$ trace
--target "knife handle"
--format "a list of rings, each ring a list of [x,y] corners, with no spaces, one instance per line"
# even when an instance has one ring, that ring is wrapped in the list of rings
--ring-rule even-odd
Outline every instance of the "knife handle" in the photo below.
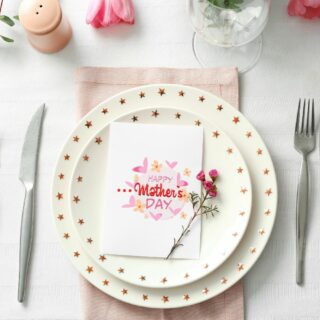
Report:
[[[34,201],[34,196],[33,187],[29,188],[25,186],[25,198],[23,208],[21,224],[20,239],[19,267],[19,274],[18,297],[18,301],[23,303],[27,277],[32,244],[33,235]]]

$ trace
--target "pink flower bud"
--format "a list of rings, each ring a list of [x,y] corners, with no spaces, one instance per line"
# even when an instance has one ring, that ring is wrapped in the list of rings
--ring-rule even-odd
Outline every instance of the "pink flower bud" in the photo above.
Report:
[[[203,170],[202,170],[197,174],[196,179],[200,181],[205,181],[205,174]]]
[[[218,175],[218,171],[215,169],[211,169],[209,172],[209,176],[212,178],[216,178]]]
[[[204,189],[207,191],[211,190],[213,188],[213,184],[212,181],[204,181],[203,184]]]
[[[211,190],[210,189],[209,194],[211,197],[216,197],[217,195],[217,191],[213,190]]]

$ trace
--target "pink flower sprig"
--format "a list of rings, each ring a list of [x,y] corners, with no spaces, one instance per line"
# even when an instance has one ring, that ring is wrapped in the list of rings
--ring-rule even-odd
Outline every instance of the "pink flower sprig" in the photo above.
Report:
[[[320,0],[290,0],[288,6],[288,14],[291,16],[298,16],[302,17],[306,19],[313,19],[319,17],[320,17]]]
[[[134,10],[132,0],[90,0],[86,18],[86,22],[96,28],[105,27],[120,23],[122,22],[130,24],[134,24]]]
[[[192,191],[189,195],[189,199],[192,205],[194,213],[188,222],[186,226],[182,226],[182,231],[178,239],[174,238],[174,242],[172,247],[169,253],[165,259],[169,259],[173,253],[179,246],[183,246],[182,239],[190,232],[190,228],[192,224],[196,218],[202,215],[209,215],[213,216],[219,212],[217,206],[212,204],[212,200],[217,196],[217,187],[215,183],[218,177],[218,171],[215,169],[211,169],[208,174],[209,178],[210,179],[206,179],[205,171],[202,170],[197,174],[196,179],[200,181],[205,191],[200,195]]]

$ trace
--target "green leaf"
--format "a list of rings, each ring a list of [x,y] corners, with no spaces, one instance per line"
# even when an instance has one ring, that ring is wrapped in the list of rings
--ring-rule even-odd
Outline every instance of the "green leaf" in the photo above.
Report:
[[[1,21],[6,24],[12,27],[13,26],[15,25],[14,21],[9,17],[5,15],[0,15],[0,21]]]
[[[17,20],[18,22],[19,20],[19,15],[15,15],[14,17],[13,15],[13,19]]]
[[[0,37],[3,41],[11,43],[15,41],[14,40],[5,36],[0,35]]]

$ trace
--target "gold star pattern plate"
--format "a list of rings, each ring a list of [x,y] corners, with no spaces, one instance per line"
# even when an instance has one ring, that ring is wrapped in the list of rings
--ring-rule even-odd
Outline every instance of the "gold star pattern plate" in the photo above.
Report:
[[[213,166],[219,170],[223,178],[218,182],[218,186],[222,193],[223,202],[219,196],[215,201],[220,211],[214,218],[202,218],[202,249],[199,259],[188,260],[184,259],[167,261],[163,259],[136,257],[125,258],[120,256],[110,255],[107,264],[98,257],[105,253],[100,251],[99,234],[105,198],[103,192],[106,178],[105,165],[107,158],[108,142],[107,135],[109,123],[99,132],[95,132],[93,137],[82,150],[82,154],[90,154],[90,163],[82,162],[82,156],[78,157],[72,179],[71,192],[73,196],[71,207],[71,214],[83,247],[94,260],[108,272],[121,279],[133,284],[150,288],[167,288],[190,283],[203,277],[217,268],[229,257],[236,248],[244,234],[249,220],[251,211],[252,189],[247,167],[240,152],[225,132],[215,124],[211,124],[197,115],[179,109],[162,107],[158,109],[146,109],[129,113],[115,120],[132,124],[133,114],[139,119],[138,123],[159,124],[194,125],[195,119],[199,120],[204,130],[204,150],[213,150],[204,157],[204,167],[207,172]],[[187,224],[189,216],[182,211],[176,218],[180,226]],[[231,147],[233,151],[232,157],[225,152],[226,147]],[[178,112],[182,114],[182,119],[177,119],[173,116]],[[244,169],[243,174],[239,175],[236,170],[240,167]],[[88,235],[96,240],[88,245]],[[80,184],[76,182],[79,176],[83,177],[83,183]],[[140,277],[141,273],[146,276],[145,281],[141,282]],[[97,135],[104,142],[97,145]],[[186,173],[195,178],[196,173],[186,171]],[[125,184],[116,187],[127,191]],[[239,216],[238,211],[244,211],[247,215]],[[219,136],[214,136],[211,132],[219,132]],[[83,219],[85,224],[79,224],[79,219]],[[125,272],[119,272],[119,267],[123,268]],[[188,272],[189,277],[183,277]]]
[[[52,191],[53,213],[58,237],[65,251],[78,271],[90,282],[104,292],[122,301],[141,306],[156,308],[173,308],[186,306],[202,302],[221,293],[233,285],[247,273],[260,256],[270,236],[276,216],[277,202],[277,185],[273,164],[267,149],[255,128],[250,124],[244,116],[225,101],[205,91],[190,87],[178,85],[158,84],[131,89],[111,98],[100,104],[84,118],[68,138],[62,151],[56,166]],[[186,112],[196,113],[195,121],[201,118],[202,126],[207,121],[211,123],[213,127],[218,124],[219,138],[213,138],[211,129],[210,138],[217,141],[226,133],[240,150],[247,166],[239,164],[231,171],[238,176],[243,176],[246,172],[250,172],[252,188],[245,185],[240,186],[252,191],[253,200],[252,214],[244,237],[233,253],[220,267],[199,280],[183,285],[170,288],[166,287],[154,289],[133,285],[120,279],[130,270],[119,264],[114,272],[121,268],[125,269],[125,273],[115,276],[105,270],[97,260],[99,256],[92,258],[87,251],[89,245],[94,245],[95,241],[91,244],[84,244],[80,241],[76,227],[85,227],[92,223],[83,218],[85,222],[82,226],[75,222],[69,206],[81,207],[86,201],[81,193],[71,193],[69,188],[73,175],[78,159],[85,165],[89,165],[93,159],[94,155],[83,151],[91,140],[100,135],[103,128],[113,119],[125,116],[129,113],[134,114],[151,105],[162,115],[156,118],[150,116],[150,109],[147,116],[155,121],[163,119],[162,108],[175,108],[182,116],[176,120],[175,111],[170,118],[177,121],[182,121]],[[224,153],[230,157],[236,156],[238,149],[232,146],[233,154],[227,154],[224,148]],[[245,217],[248,213],[240,209],[235,213],[241,217]],[[72,201],[74,195],[78,195],[81,200],[78,204]],[[192,278],[192,271],[184,270],[182,277],[188,272],[188,279]],[[122,98],[126,100],[126,107],[121,106],[118,101]],[[104,139],[100,145],[93,143],[96,148],[101,148],[106,144]],[[163,285],[160,281],[165,276],[170,283],[170,278],[165,273],[157,280]],[[240,167],[244,169],[242,174],[238,174],[236,169]],[[96,239],[94,234],[87,234],[86,238]],[[83,182],[76,184],[81,185],[86,183],[87,178],[84,174]],[[236,125],[233,121],[234,116],[240,118]],[[76,144],[73,140],[73,136],[78,136],[79,140]],[[142,100],[139,95],[140,91],[146,95]],[[159,94],[159,88],[163,89],[166,94]],[[137,274],[137,281],[142,282],[139,278],[143,272]],[[107,106],[108,113],[100,112]],[[107,255],[103,264],[110,262]],[[65,154],[69,155],[68,162],[64,158]],[[64,175],[63,179],[59,179],[60,172]],[[91,124],[88,129],[86,125],[88,120]],[[205,98],[202,102],[198,100],[201,96]],[[182,89],[184,96],[178,95]],[[250,139],[245,135],[250,131]],[[148,276],[143,274],[147,282]],[[267,168],[268,174],[263,174]],[[242,196],[238,188],[237,193]],[[63,236],[68,233],[67,239]],[[58,199],[58,194],[63,196]]]

